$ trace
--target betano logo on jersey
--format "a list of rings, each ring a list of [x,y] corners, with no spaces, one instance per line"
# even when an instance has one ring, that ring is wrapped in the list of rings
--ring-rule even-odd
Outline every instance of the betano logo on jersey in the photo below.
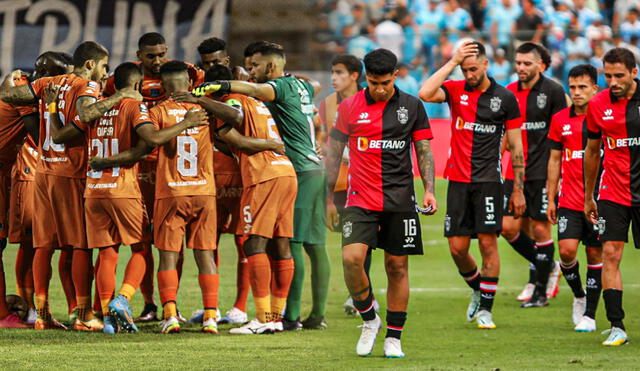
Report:
[[[565,161],[569,161],[573,159],[582,159],[584,154],[584,150],[573,150],[566,148],[565,151]]]
[[[640,137],[624,138],[618,138],[618,139],[610,137],[606,137],[606,142],[608,149],[613,150],[619,148],[633,147],[640,146]]]
[[[362,151],[366,151],[370,149],[397,150],[395,149],[400,150],[404,149],[406,145],[406,141],[398,140],[377,140],[369,139],[365,137],[357,137],[357,146],[358,150]]]
[[[461,117],[458,117],[456,124],[456,129],[461,130],[469,130],[474,132],[488,134],[494,134],[497,130],[497,126],[490,124],[484,124],[468,122],[464,121]]]
[[[533,131],[534,130],[542,130],[546,129],[547,125],[547,123],[543,121],[539,121],[537,122],[524,122],[521,128],[523,130]]]

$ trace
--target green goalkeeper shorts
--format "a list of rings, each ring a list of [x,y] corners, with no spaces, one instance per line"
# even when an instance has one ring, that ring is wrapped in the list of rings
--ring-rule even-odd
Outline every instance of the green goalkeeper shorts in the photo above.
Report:
[[[324,245],[326,242],[326,177],[324,171],[308,171],[297,173],[298,189],[294,212],[294,238],[290,241],[299,243]]]

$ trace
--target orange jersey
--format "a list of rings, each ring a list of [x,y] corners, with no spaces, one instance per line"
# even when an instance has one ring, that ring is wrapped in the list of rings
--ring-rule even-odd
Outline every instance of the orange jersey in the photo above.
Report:
[[[214,156],[213,154],[214,162],[214,171],[216,175],[229,175],[238,174],[240,171],[239,165],[236,159],[225,154],[218,150],[214,146]]]
[[[101,157],[108,157],[125,151],[135,146],[137,139],[135,131],[139,123],[149,123],[149,114],[144,104],[133,99],[123,99],[99,119],[95,121],[88,131],[87,139],[89,158],[96,156]],[[88,170],[86,186],[84,198],[142,198],[138,183],[138,165],[129,166],[117,167],[100,171]]]
[[[149,109],[154,106],[166,98],[164,90],[162,86],[160,76],[144,76],[140,93],[143,97],[144,101],[147,105]],[[194,88],[198,85],[204,82],[204,71],[196,66],[185,62],[187,64],[191,85],[190,90]],[[112,76],[107,79],[104,90],[105,97],[106,96],[114,95],[115,91],[114,77]],[[141,66],[141,62],[133,62],[140,66]]]
[[[75,178],[84,178],[86,174],[87,158],[87,148],[85,138],[81,137],[71,143],[55,144],[52,139],[49,118],[49,113],[44,101],[40,99],[39,109],[40,115],[39,149],[40,159],[37,171],[46,174]],[[76,109],[76,100],[82,97],[89,97],[97,99],[100,95],[100,85],[93,81],[82,78],[74,74],[66,74],[52,77],[43,77],[31,83],[31,87],[35,95],[39,98],[43,97],[45,88],[51,83],[61,86],[58,101],[58,114],[61,122],[65,125],[73,125],[85,133],[88,126],[80,121]]]
[[[22,117],[37,113],[37,108],[35,105],[31,106],[15,106],[0,100],[0,171],[10,172],[13,164],[16,160],[17,155],[26,134],[24,126],[22,122]],[[14,81],[16,86],[27,84],[25,80],[22,79]]]
[[[159,148],[156,178],[156,199],[184,196],[209,195],[215,195],[215,187],[213,161],[213,131],[206,125],[188,129],[172,140]],[[188,110],[192,108],[202,109],[200,105],[188,103],[180,103],[167,99],[150,110],[150,120],[160,129],[171,127],[182,121]]]
[[[28,135],[26,140],[23,144],[17,156],[17,159],[13,168],[12,177],[18,181],[35,181],[35,172],[38,160],[38,156],[37,147],[31,137]]]
[[[272,140],[281,140],[276,124],[270,112],[264,103],[251,97],[239,94],[229,94],[222,97],[222,101],[243,111],[244,118],[239,129],[240,133],[248,137]],[[240,166],[244,187],[248,187],[274,178],[286,176],[296,176],[295,170],[287,156],[277,154],[271,151],[263,151],[250,155],[243,152],[238,152]]]

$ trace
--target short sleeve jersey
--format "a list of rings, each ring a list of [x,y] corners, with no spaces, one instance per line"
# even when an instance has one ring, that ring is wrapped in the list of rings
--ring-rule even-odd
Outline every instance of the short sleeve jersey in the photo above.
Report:
[[[60,144],[55,144],[52,139],[48,110],[43,99],[40,99],[39,109],[40,115],[39,148],[40,159],[37,171],[47,174],[73,178],[85,178],[87,162],[87,147],[84,135],[70,143]],[[45,88],[51,83],[61,86],[58,98],[58,113],[60,121],[65,125],[73,125],[84,134],[87,130],[87,125],[81,122],[76,111],[76,103],[79,98],[86,97],[97,100],[100,95],[100,85],[93,81],[82,78],[74,74],[67,74],[53,77],[43,77],[31,83],[31,88],[35,96],[39,98],[43,98]]]
[[[253,98],[239,94],[230,94],[222,97],[223,102],[239,109],[243,110],[244,118],[240,128],[238,128],[241,134],[248,137],[270,140],[281,140],[276,123],[273,119],[269,110],[264,103]],[[240,161],[240,168],[243,181],[243,187],[247,187],[279,177],[291,176],[295,177],[296,173],[291,162],[286,155],[280,155],[271,151],[264,151],[249,155],[238,150],[238,154]]]
[[[12,171],[12,177],[17,181],[35,181],[35,174],[38,158],[37,146],[31,137],[28,135],[25,141],[21,147]]]
[[[123,99],[92,124],[87,133],[87,139],[89,159],[93,157],[109,157],[125,151],[135,146],[137,139],[135,131],[139,125],[150,124],[148,111],[144,104],[133,99]],[[84,198],[141,198],[138,182],[138,168],[137,164],[106,169],[99,171],[88,168],[86,185]]]
[[[324,169],[316,150],[313,97],[314,93],[313,87],[307,82],[290,75],[288,75],[266,82],[274,88],[275,98],[272,102],[265,102],[273,117],[284,142],[286,154],[293,164],[297,172],[320,170]]]
[[[595,95],[589,102],[587,112],[587,121],[588,137],[592,139],[602,139],[604,150],[603,170],[599,190],[599,199],[606,200],[627,206],[640,207],[640,124],[640,80],[635,80],[639,86],[631,98],[619,98],[613,95],[609,89],[604,90]]]
[[[213,156],[214,162],[214,171],[216,176],[221,175],[234,175],[240,173],[238,161],[234,157],[224,153],[216,148],[214,147],[214,152]]]
[[[337,122],[331,133],[333,139],[348,143],[350,161],[348,175],[347,207],[358,207],[373,211],[396,212],[407,212],[415,210],[415,201],[411,153],[411,142],[433,139],[427,115],[421,102],[416,98],[401,91],[396,86],[394,95],[387,101],[375,101],[365,89],[346,99],[339,105]]]
[[[583,156],[587,141],[586,118],[586,114],[576,114],[573,107],[568,107],[555,114],[552,118],[548,138],[550,141],[551,149],[562,151],[561,156],[561,186],[558,198],[558,206],[562,208],[566,208],[577,211],[582,211],[584,204]]]
[[[27,106],[16,106],[0,100],[0,172],[9,173],[14,162],[15,162],[23,141],[26,135],[26,131],[22,122],[22,118],[29,115],[37,115],[37,106],[33,105]],[[28,83],[21,79],[16,81],[16,86],[27,84]]]
[[[452,181],[468,183],[475,182],[501,182],[501,158],[500,149],[502,138],[506,130],[519,128],[522,123],[518,106],[515,96],[509,91],[492,80],[488,89],[483,92],[473,88],[464,81],[447,81],[442,85],[451,113],[451,142],[449,156],[444,173],[445,177]]]
[[[159,148],[156,172],[156,199],[170,198],[180,196],[215,195],[215,187],[213,161],[213,131],[207,126],[200,126],[186,129],[178,136]],[[188,103],[179,103],[168,99],[150,109],[150,119],[158,129],[174,126],[183,120],[188,110],[192,108],[203,109],[200,105]]]

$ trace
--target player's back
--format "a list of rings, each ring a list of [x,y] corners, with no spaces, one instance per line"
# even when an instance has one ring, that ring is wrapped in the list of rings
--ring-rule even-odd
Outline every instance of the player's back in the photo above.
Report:
[[[240,160],[240,166],[243,182],[243,186],[249,186],[278,177],[287,176],[296,176],[292,163],[286,155],[280,155],[271,151],[263,151],[251,155],[241,152],[238,153]],[[265,104],[251,97],[239,94],[231,94],[222,98],[226,103],[232,105],[240,105],[244,113],[244,119],[240,128],[240,133],[246,136],[260,139],[282,141],[274,120]]]
[[[143,103],[128,98],[122,100],[93,123],[87,132],[87,140],[89,157],[109,157],[134,147],[137,139],[134,132],[140,120],[149,120],[147,109]],[[137,198],[141,197],[137,179],[137,164],[96,171],[89,169],[87,173],[87,180],[85,192],[85,198]]]
[[[215,188],[213,164],[213,139],[212,132],[207,125],[187,129],[178,136],[159,148],[156,177],[156,199],[183,196],[206,195],[215,195]],[[200,105],[189,103],[178,103],[171,99],[167,99],[150,110],[150,120],[161,129],[173,126],[182,121],[190,108],[204,110]]]
[[[12,177],[17,181],[35,181],[35,171],[38,160],[37,146],[29,134],[23,143],[17,156],[15,164],[12,171]]]

